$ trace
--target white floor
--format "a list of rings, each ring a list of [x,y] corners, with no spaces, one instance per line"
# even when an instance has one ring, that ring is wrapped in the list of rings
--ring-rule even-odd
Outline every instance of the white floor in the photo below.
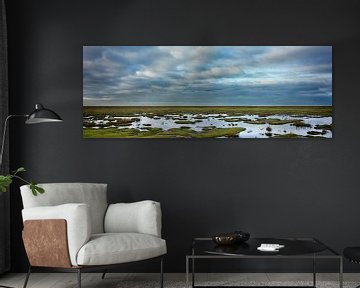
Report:
[[[294,285],[305,284],[312,285],[312,274],[302,273],[298,274],[282,273],[247,273],[235,274],[223,273],[221,274],[213,273],[211,274],[198,274],[197,280],[199,284],[211,285],[211,283],[219,284],[233,284],[244,285],[244,283],[250,285],[283,284],[288,286],[290,281]],[[101,273],[84,273],[82,276],[82,288],[92,287],[104,287],[108,288],[129,287],[158,287],[159,274],[141,274],[109,273],[103,281],[101,278]],[[32,273],[27,288],[77,288],[76,273]],[[0,285],[10,286],[16,288],[22,288],[26,274],[14,274],[10,273],[0,276]],[[338,274],[332,273],[320,273],[316,275],[320,287],[338,287]],[[165,274],[165,287],[185,287],[185,274]],[[346,273],[344,276],[344,287],[354,287],[360,284],[360,273]]]

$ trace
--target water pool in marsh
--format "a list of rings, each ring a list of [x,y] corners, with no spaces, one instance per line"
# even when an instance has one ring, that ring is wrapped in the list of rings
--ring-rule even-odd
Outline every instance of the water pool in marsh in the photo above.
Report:
[[[135,114],[131,117],[119,116],[119,117],[107,115],[103,117],[88,116],[84,117],[84,127],[90,127],[94,129],[105,129],[109,128],[126,129],[136,129],[144,132],[154,128],[160,129],[164,131],[176,128],[190,129],[197,132],[201,132],[205,129],[214,128],[242,128],[246,129],[238,134],[238,138],[264,138],[293,136],[304,137],[317,137],[332,138],[332,117],[287,115],[275,114],[268,116],[262,116],[254,114],[244,114],[235,116],[226,114],[191,114],[187,113],[181,114],[168,114],[160,116],[143,114]]]

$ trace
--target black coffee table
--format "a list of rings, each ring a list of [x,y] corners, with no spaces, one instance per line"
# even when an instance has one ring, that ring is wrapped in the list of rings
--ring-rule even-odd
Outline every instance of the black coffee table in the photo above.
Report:
[[[195,260],[206,259],[223,259],[228,258],[251,259],[308,259],[312,259],[313,273],[313,285],[309,286],[292,286],[295,287],[316,287],[316,259],[334,259],[339,261],[339,287],[343,288],[343,260],[342,255],[338,254],[337,252],[315,238],[288,238],[284,239],[272,238],[251,238],[244,243],[226,246],[220,246],[216,244],[209,238],[194,238],[190,254],[186,256],[186,287],[189,287],[189,273],[191,265],[192,282],[190,287],[206,287],[195,285]],[[277,252],[263,252],[256,249],[263,243],[267,243],[280,244],[286,246]],[[230,286],[233,287],[248,287],[246,286]]]

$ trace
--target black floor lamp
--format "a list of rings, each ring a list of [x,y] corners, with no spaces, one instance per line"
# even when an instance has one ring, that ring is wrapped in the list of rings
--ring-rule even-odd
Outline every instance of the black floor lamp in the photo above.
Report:
[[[5,142],[6,144],[7,129],[8,123],[11,118],[20,117],[26,118],[25,124],[35,124],[51,122],[52,123],[61,122],[63,121],[61,117],[55,112],[49,109],[45,108],[40,104],[36,104],[35,106],[35,110],[29,114],[17,115],[9,115],[5,120],[3,131],[3,135],[1,148],[0,153],[0,169],[2,166],[3,157]],[[4,286],[0,284],[0,287],[9,288],[13,288],[8,286]]]
[[[55,112],[51,110],[46,108],[41,104],[36,104],[35,106],[35,110],[29,114],[11,115],[7,116],[5,120],[3,134],[1,150],[0,155],[0,167],[2,166],[2,162],[6,137],[8,123],[11,118],[20,117],[27,118],[25,122],[27,124],[35,124],[51,122],[61,122],[63,121],[61,117]]]

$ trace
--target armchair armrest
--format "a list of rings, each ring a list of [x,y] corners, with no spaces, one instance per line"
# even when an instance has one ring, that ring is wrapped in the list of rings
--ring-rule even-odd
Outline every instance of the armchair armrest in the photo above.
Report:
[[[63,204],[65,205],[35,207],[22,210],[23,221],[32,220],[61,219],[66,220],[66,228],[69,254],[72,266],[76,266],[77,264],[76,260],[77,254],[81,247],[89,240],[91,233],[91,226],[89,208],[87,204]],[[38,241],[42,237],[39,235],[32,241]]]
[[[119,233],[123,232],[132,233],[140,233],[153,235],[161,238],[161,210],[160,203],[153,201],[147,200],[143,201],[131,203],[123,203],[113,204],[109,205],[108,209],[106,213],[105,218],[104,228],[106,233]]]

